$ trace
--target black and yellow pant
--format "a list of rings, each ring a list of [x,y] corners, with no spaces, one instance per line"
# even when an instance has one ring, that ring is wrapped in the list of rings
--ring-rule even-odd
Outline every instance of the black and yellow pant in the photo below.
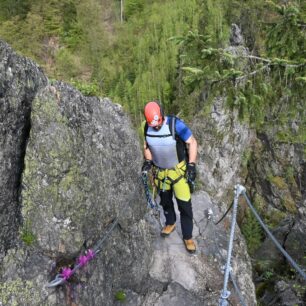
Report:
[[[181,162],[173,169],[157,169],[155,183],[158,189],[161,200],[161,206],[163,207],[164,213],[166,220],[166,225],[173,225],[176,221],[176,216],[174,208],[173,193],[176,199],[178,205],[178,209],[180,213],[182,234],[183,234],[183,239],[192,239],[193,223],[193,216],[191,198],[190,190],[185,176],[186,168],[186,162]]]

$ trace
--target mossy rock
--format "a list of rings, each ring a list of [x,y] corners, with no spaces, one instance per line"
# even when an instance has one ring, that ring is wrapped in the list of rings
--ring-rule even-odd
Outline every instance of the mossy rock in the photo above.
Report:
[[[286,190],[288,187],[286,183],[285,179],[279,176],[276,176],[268,175],[267,180],[268,178],[268,181],[276,187],[281,190]]]
[[[296,214],[297,212],[297,208],[296,204],[292,198],[289,194],[288,194],[284,196],[282,203],[284,206],[286,210],[287,211],[291,213]]]
[[[40,299],[39,294],[36,290],[34,284],[30,281],[25,281],[18,278],[14,280],[7,281],[0,285],[0,298],[1,298],[0,302],[4,305],[18,306],[19,305],[38,305]]]
[[[284,212],[277,209],[272,209],[268,214],[266,218],[267,220],[268,225],[272,228],[274,228],[278,226],[281,222],[282,220],[286,218],[287,214]]]

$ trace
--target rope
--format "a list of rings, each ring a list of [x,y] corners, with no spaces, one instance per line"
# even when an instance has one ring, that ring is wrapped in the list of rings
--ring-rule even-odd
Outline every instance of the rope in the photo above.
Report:
[[[236,292],[239,298],[240,302],[242,306],[246,306],[246,305],[243,298],[242,294],[238,286],[236,281],[231,272],[230,273],[230,278],[232,282]]]
[[[246,194],[244,190],[242,193],[244,196],[246,200],[248,205],[258,221],[262,227],[274,243],[280,251],[286,258],[293,268],[306,280],[306,274],[298,265],[292,258],[284,249],[272,234],[262,220],[256,211]]]
[[[224,260],[224,257],[220,250],[220,249],[217,243],[217,236],[215,231],[215,227],[221,220],[220,221],[215,223],[213,219],[213,213],[211,209],[210,209],[208,213],[207,219],[213,223],[212,229],[213,229],[214,240],[215,246],[221,258]],[[237,295],[239,299],[242,306],[247,306],[244,301],[244,299],[240,290],[234,277],[231,271],[229,275],[232,282]],[[231,207],[233,206],[234,202],[234,200],[231,205]],[[223,220],[223,217],[222,218]]]
[[[238,201],[239,196],[243,190],[245,188],[240,185],[236,185],[235,188],[235,194],[233,207],[232,220],[230,233],[230,237],[228,246],[227,259],[225,267],[224,280],[223,291],[222,289],[221,296],[219,302],[219,306],[228,306],[228,302],[227,300],[230,295],[230,291],[227,290],[229,276],[231,268],[231,257],[232,253],[234,236],[236,220]]]
[[[81,255],[79,256],[73,269],[66,267],[63,268],[61,273],[57,274],[54,279],[45,286],[48,288],[55,287],[64,283],[79,269],[84,266],[91,260],[102,250],[102,246],[104,242],[108,237],[114,229],[118,223],[118,218],[115,218],[108,226],[106,232],[103,236],[96,244],[93,249],[88,249],[85,253],[85,255]]]
[[[233,207],[232,220],[231,226],[230,237],[228,246],[227,259],[225,267],[224,282],[223,288],[221,294],[219,301],[219,306],[228,306],[228,300],[227,300],[230,295],[230,291],[227,290],[229,275],[233,282],[235,288],[240,298],[241,296],[237,285],[232,277],[231,272],[231,265],[230,267],[232,249],[233,247],[234,233],[237,213],[238,201],[240,194],[243,194],[246,200],[248,205],[255,216],[259,223],[274,243],[295,270],[302,276],[305,281],[306,279],[306,274],[298,265],[292,258],[284,249],[272,234],[269,230],[256,211],[248,197],[247,198],[245,187],[236,184],[235,189],[235,195],[233,203]],[[219,223],[225,216],[228,212],[232,205],[225,214],[215,225]]]
[[[232,207],[234,203],[234,200],[230,205],[226,212],[225,211],[224,215],[219,219],[220,220],[213,224],[217,225],[224,219]]]
[[[118,218],[115,218],[108,226],[108,228],[105,235],[98,241],[93,249],[94,254],[98,254],[102,249],[102,246],[104,242],[108,237],[114,229],[118,223],[119,222]]]
[[[152,197],[150,191],[148,184],[148,176],[147,172],[142,172],[141,177],[145,192],[145,194],[148,206],[153,209],[159,210],[158,206]]]

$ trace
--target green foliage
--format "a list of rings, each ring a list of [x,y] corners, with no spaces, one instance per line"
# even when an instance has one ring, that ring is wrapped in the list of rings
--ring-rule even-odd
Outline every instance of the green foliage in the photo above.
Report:
[[[63,21],[60,33],[60,36],[63,42],[69,49],[76,50],[78,46],[81,42],[83,33],[81,25],[78,21],[77,10],[76,4],[72,1],[68,1],[63,3],[62,7],[63,11]]]
[[[88,0],[86,1],[82,1],[77,3],[76,7],[78,20],[78,25],[75,27],[82,29],[82,35],[80,40],[80,44],[78,44],[78,52],[81,57],[83,62],[87,64],[92,72],[92,78],[95,79],[99,72],[100,57],[107,52],[108,44],[108,39],[104,30],[105,26],[103,24],[100,20],[100,16],[102,15],[103,9],[100,2],[97,0]]]
[[[263,232],[260,225],[252,213],[248,210],[247,210],[246,214],[245,219],[241,227],[242,232],[246,240],[247,246],[250,253],[251,254],[253,254],[260,245],[262,241],[263,237]]]
[[[19,51],[23,53],[28,56],[36,58],[41,58],[43,51],[43,46],[41,43],[43,39],[44,35],[44,28],[43,19],[39,15],[32,13],[28,13],[26,18],[22,21],[19,16],[14,17],[2,23],[2,25],[0,28],[0,36],[2,37],[15,48]]]
[[[123,290],[119,290],[121,291],[116,292],[115,297],[116,300],[122,302],[124,302],[126,299],[126,294]]]
[[[44,1],[34,0],[13,1],[3,0],[0,4],[0,36],[6,40],[18,51],[33,58],[46,69],[49,76],[69,82],[72,78],[86,84],[94,84],[99,88],[94,88],[90,85],[83,91],[92,94],[96,92],[103,93],[122,105],[133,114],[134,122],[138,123],[143,119],[142,110],[143,106],[148,100],[157,99],[161,100],[166,110],[175,113],[180,111],[183,116],[190,118],[204,107],[197,98],[204,91],[207,95],[205,107],[217,96],[226,96],[229,108],[238,110],[240,118],[249,122],[259,130],[270,124],[279,126],[278,136],[280,141],[297,143],[306,140],[305,122],[305,84],[306,80],[305,43],[305,4],[299,1],[282,2],[278,1],[220,1],[177,0],[163,1],[124,0],[124,23],[120,23],[120,1],[113,2],[108,0],[103,1],[103,7],[100,0],[48,0]],[[247,45],[257,56],[248,56],[244,47],[235,47],[235,53],[228,47],[231,23],[240,24]],[[299,131],[295,134],[288,128],[288,122],[298,115],[301,122]]]
[[[104,60],[100,70],[99,76],[104,77],[108,75],[112,77],[106,79],[102,90],[115,101],[120,103],[134,115],[134,121],[140,123],[143,118],[143,107],[146,102],[153,99],[160,99],[167,111],[170,107],[170,103],[173,98],[173,90],[176,82],[177,54],[178,47],[168,39],[182,33],[192,26],[197,17],[196,11],[197,5],[194,0],[188,2],[180,0],[166,2],[158,1],[144,7],[141,11],[139,10],[130,17],[127,24],[123,24],[119,29],[116,45],[117,49]],[[116,66],[108,64],[116,62]]]
[[[97,84],[95,83],[85,83],[78,80],[71,80],[70,83],[81,92],[82,92],[83,95],[88,96],[101,96],[102,94],[99,90],[99,88]]]
[[[296,117],[305,118],[306,98],[303,86],[306,69],[305,54],[305,33],[302,29],[301,25],[305,24],[305,15],[302,14],[298,3],[285,8],[280,15],[277,5],[270,9],[270,14],[278,21],[277,25],[273,23],[266,26],[266,28],[260,27],[262,37],[274,34],[274,39],[268,39],[266,46],[262,45],[261,48],[267,47],[266,53],[273,57],[263,57],[249,55],[243,47],[235,47],[235,51],[222,47],[223,41],[205,22],[201,24],[202,33],[196,31],[192,33],[188,32],[185,36],[177,37],[171,40],[180,45],[180,77],[186,89],[181,104],[190,102],[184,100],[186,95],[200,94],[204,88],[212,97],[226,94],[228,106],[232,109],[237,109],[241,120],[249,121],[251,125],[260,130],[276,122],[279,126],[279,138],[288,142],[302,142],[306,135],[303,124],[300,124],[301,128],[295,135],[288,127],[289,121]],[[216,4],[216,7],[223,6],[217,13],[224,11],[224,16],[218,20],[235,19],[238,11],[243,12],[247,9],[244,4],[234,3],[234,9],[229,9],[226,2]],[[209,6],[209,0],[205,5],[206,13],[215,16],[214,7]],[[284,28],[289,17],[292,22],[292,30]],[[285,37],[293,36],[292,41],[280,39],[281,34]],[[267,16],[263,14],[262,21],[266,20]],[[260,13],[262,11],[256,6],[255,7]],[[218,29],[222,28],[220,21]],[[194,114],[199,110],[193,109]],[[280,23],[283,27],[277,27]]]
[[[25,224],[21,231],[21,239],[27,246],[31,246],[35,242],[37,238],[36,237],[33,233],[31,229],[31,225],[32,224],[28,223],[26,224]]]
[[[262,276],[265,281],[269,281],[270,280],[274,277],[275,277],[275,271],[274,273],[273,269],[268,269],[270,270],[266,270],[263,274],[263,276]]]
[[[56,53],[55,60],[55,61],[57,69],[55,73],[57,78],[68,80],[69,79],[78,77],[81,73],[81,69],[80,65],[79,58],[70,51],[70,50],[66,48],[62,48]]]
[[[30,8],[30,0],[22,0],[24,1],[16,0],[1,0],[0,3],[0,22],[3,21],[7,20],[16,16],[18,16],[22,19],[25,18]]]
[[[144,8],[145,1],[143,0],[125,0],[124,3],[124,19],[128,20],[130,17],[136,14],[141,12]]]
[[[224,45],[227,41],[229,37],[229,25],[226,19],[226,12],[230,9],[231,1],[213,0],[209,0],[205,1],[202,1],[201,6],[201,15],[202,17],[200,21],[199,28],[205,35],[209,35],[212,40],[212,46],[217,47],[225,46]]]
[[[291,1],[293,2],[288,2],[281,5],[275,5],[273,2],[272,5],[278,14],[275,19],[274,23],[269,26],[267,34],[267,50],[269,56],[275,56],[288,59],[295,59],[298,57],[305,58],[306,52],[305,48],[306,44],[305,42],[306,36],[304,29],[305,25],[305,18],[303,21],[302,8],[297,1]]]

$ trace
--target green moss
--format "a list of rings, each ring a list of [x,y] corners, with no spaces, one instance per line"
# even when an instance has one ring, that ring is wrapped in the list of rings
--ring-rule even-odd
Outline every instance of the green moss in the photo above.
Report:
[[[288,186],[287,185],[284,178],[280,177],[281,176],[276,176],[268,175],[267,178],[268,181],[276,187],[282,190],[288,189],[287,188]]]
[[[266,205],[267,207],[265,199],[259,194],[256,194],[254,198],[254,204],[256,208],[257,209],[259,214],[264,215],[266,214],[265,209],[266,211]]]
[[[251,148],[249,148],[245,150],[244,151],[242,155],[241,162],[242,167],[245,167],[243,168],[247,167],[248,164],[250,160],[252,155],[252,151]]]
[[[275,210],[270,211],[266,218],[266,221],[269,227],[273,228],[277,227],[280,223],[286,216],[287,214],[284,212],[275,209]]]
[[[49,122],[55,122],[65,124],[69,123],[68,122],[67,118],[63,117],[61,114],[59,109],[59,105],[55,102],[57,98],[59,101],[59,97],[60,93],[55,90],[57,89],[53,89],[52,88],[53,92],[48,98],[42,100],[38,98],[34,100],[33,107],[32,116],[33,120],[37,120],[39,121],[43,120]]]
[[[294,168],[292,166],[288,166],[286,169],[285,174],[286,181],[290,184],[293,184],[291,185],[295,184],[294,173]]]
[[[282,198],[282,203],[288,212],[293,213],[293,214],[297,213],[297,207],[294,201],[290,195],[285,195],[283,199]]]

